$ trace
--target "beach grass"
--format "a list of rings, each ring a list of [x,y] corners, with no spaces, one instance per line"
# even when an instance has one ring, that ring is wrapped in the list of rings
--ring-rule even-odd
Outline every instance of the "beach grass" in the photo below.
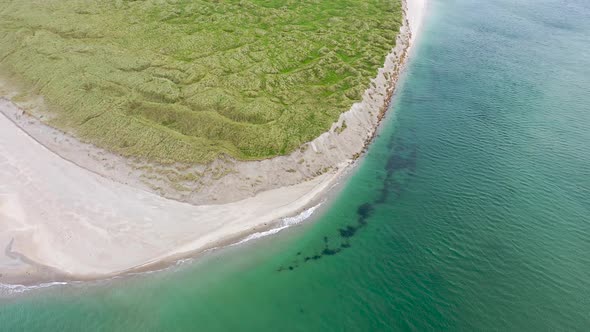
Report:
[[[402,23],[401,0],[147,0],[139,1],[117,0],[102,1],[82,0],[4,0],[0,9],[0,71],[23,84],[23,95],[42,95],[52,115],[47,121],[51,125],[73,134],[85,141],[123,155],[164,163],[207,163],[224,154],[243,160],[262,159],[288,153],[328,130],[342,112],[358,101],[395,43],[395,38]]]

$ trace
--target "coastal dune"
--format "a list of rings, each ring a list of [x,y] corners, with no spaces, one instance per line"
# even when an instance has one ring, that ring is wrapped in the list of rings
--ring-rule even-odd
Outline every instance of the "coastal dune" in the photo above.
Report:
[[[21,256],[26,258],[25,262],[40,264],[66,274],[89,277],[116,273],[163,259],[179,253],[205,249],[225,240],[261,229],[280,218],[294,213],[308,205],[331,184],[338,173],[329,173],[298,185],[267,191],[255,197],[229,204],[196,206],[172,200],[106,179],[64,160],[38,143],[5,117],[0,117],[0,214],[1,240],[6,248],[4,262]]]
[[[252,233],[269,229],[281,218],[297,214],[316,203],[348,168],[354,160],[339,158],[330,171],[303,182],[261,192],[252,197],[230,203],[213,205],[195,205],[165,198],[150,192],[102,176],[64,158],[41,143],[5,114],[19,114],[18,108],[9,101],[0,99],[0,207],[0,244],[4,249],[0,255],[0,283],[22,282],[28,278],[32,280],[66,278],[90,279],[114,275],[176,259],[188,254],[236,241]],[[346,120],[349,125],[357,124],[358,130],[348,130],[357,140],[355,147],[360,152],[368,136],[373,135],[378,122],[378,114],[359,116],[363,111],[362,105],[356,105],[352,110],[343,114],[339,122]],[[409,23],[402,28],[409,29],[414,40],[423,15],[424,0],[407,0],[405,18]],[[310,151],[321,149],[321,142],[338,135],[328,133],[315,140]],[[366,124],[373,127],[361,130]],[[403,57],[396,60],[402,63]],[[394,57],[388,57],[390,63]]]

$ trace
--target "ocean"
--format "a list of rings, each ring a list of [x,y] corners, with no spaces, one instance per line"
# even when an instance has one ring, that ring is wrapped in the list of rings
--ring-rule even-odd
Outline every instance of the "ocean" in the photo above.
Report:
[[[423,29],[379,134],[358,167],[338,192],[320,206],[305,220],[285,220],[292,226],[270,236],[204,254],[163,271],[116,279],[47,287],[0,298],[0,331],[289,331],[502,330],[529,331],[550,330],[587,330],[590,326],[590,3],[586,0],[429,0]]]

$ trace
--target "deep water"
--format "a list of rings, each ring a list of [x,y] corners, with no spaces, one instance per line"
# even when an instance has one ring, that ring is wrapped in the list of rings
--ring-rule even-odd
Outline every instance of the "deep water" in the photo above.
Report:
[[[552,330],[587,330],[590,326],[590,3],[586,0],[430,0],[426,24],[384,126],[358,170],[319,218],[271,237],[211,253],[199,260],[172,271],[101,283],[49,288],[0,301],[0,331],[279,331],[504,330],[527,331]]]

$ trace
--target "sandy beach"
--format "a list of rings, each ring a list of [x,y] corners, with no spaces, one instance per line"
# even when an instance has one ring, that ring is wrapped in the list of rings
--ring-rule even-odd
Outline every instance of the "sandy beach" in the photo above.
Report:
[[[331,131],[311,142],[312,148],[292,155],[259,162],[249,162],[238,165],[237,176],[256,172],[264,174],[279,165],[291,165],[305,154],[306,160],[316,155],[318,168],[330,165],[330,170],[318,176],[279,181],[270,176],[264,181],[281,184],[257,189],[253,192],[247,189],[235,198],[248,197],[223,204],[212,204],[201,196],[189,197],[162,196],[139,185],[126,185],[124,166],[109,169],[92,166],[92,158],[85,158],[87,151],[71,149],[62,153],[54,137],[39,138],[33,132],[45,125],[17,117],[21,113],[17,106],[5,98],[0,100],[0,244],[4,249],[0,255],[0,283],[23,283],[28,280],[94,279],[115,275],[169,261],[227,243],[238,241],[250,234],[274,227],[281,218],[296,215],[318,202],[355,160],[351,156],[360,154],[374,133],[391,94],[382,91],[376,99],[368,89],[372,104],[370,109],[381,109],[381,113],[368,111],[364,100],[342,115]],[[408,0],[406,14],[407,24],[401,29],[409,29],[412,43],[420,27],[425,7],[425,0]],[[376,80],[390,69],[399,71],[409,46],[400,53],[399,48],[392,52]],[[215,192],[219,195],[232,192],[238,181],[230,175],[209,188],[209,193]],[[349,128],[345,135],[333,134],[344,120]],[[388,86],[385,81],[375,89]],[[206,205],[194,205],[204,201]]]

